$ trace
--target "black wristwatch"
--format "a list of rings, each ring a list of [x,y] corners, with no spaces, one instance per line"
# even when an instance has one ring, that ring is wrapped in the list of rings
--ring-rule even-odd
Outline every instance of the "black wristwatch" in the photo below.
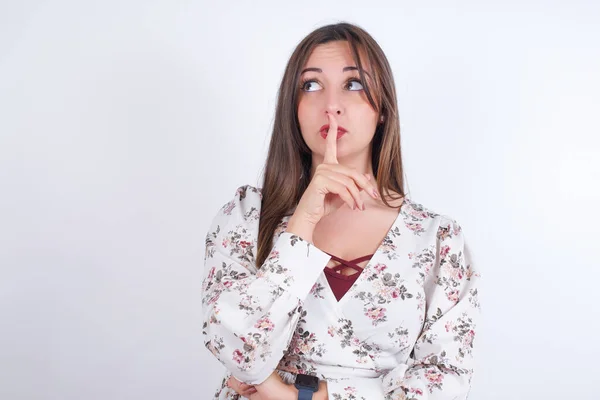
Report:
[[[311,400],[313,397],[313,393],[318,392],[319,381],[318,377],[309,375],[301,374],[296,374],[295,387],[299,390],[298,396],[298,400]]]

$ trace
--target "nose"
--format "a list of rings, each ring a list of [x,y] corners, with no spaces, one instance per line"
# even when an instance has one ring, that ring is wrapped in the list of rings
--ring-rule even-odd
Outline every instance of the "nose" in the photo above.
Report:
[[[341,116],[344,112],[344,108],[340,101],[340,96],[332,91],[329,94],[326,99],[325,114],[331,113],[337,116]]]

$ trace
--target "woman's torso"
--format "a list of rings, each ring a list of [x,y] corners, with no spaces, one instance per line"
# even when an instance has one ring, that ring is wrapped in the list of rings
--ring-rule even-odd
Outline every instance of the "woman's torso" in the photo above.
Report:
[[[298,373],[315,375],[327,380],[357,377],[374,378],[406,362],[424,323],[426,298],[424,281],[435,258],[437,229],[442,217],[407,198],[398,200],[396,205],[403,205],[400,210],[382,204],[380,208],[371,204],[370,212],[343,210],[347,213],[323,220],[323,224],[317,226],[313,239],[315,246],[328,253],[350,260],[372,253],[371,259],[359,263],[364,269],[341,299],[337,300],[328,283],[325,272],[321,274],[303,303],[292,339],[277,368],[288,380]],[[285,216],[276,230],[273,241],[285,230],[290,216]],[[337,265],[337,262],[329,262],[328,266]]]
[[[430,260],[435,249],[436,229],[439,224],[439,215],[422,209],[420,205],[406,199],[400,212],[393,208],[375,210],[353,218],[325,220],[321,227],[317,226],[313,239],[316,247],[347,260],[373,253],[369,260],[359,263],[364,269],[339,302],[335,297],[324,272],[319,278],[304,303],[303,312],[287,352],[279,364],[279,370],[291,373],[305,373],[331,378],[338,376],[374,377],[408,359],[411,348],[419,334],[424,320],[425,304],[424,278],[430,266],[429,262],[420,263],[417,259]],[[329,261],[328,266],[339,264]],[[286,225],[285,219],[281,229]]]

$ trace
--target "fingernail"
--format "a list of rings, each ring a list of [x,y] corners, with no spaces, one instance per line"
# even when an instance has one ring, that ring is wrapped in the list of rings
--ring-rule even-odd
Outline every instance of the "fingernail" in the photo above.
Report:
[[[366,207],[365,206],[363,203],[362,208],[363,212],[364,211]]]
[[[372,191],[373,195],[377,198],[379,198],[379,195],[376,189],[373,189]]]

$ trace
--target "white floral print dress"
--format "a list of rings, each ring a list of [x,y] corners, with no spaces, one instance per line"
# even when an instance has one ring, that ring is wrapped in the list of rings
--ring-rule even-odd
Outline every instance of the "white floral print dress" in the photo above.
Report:
[[[480,310],[478,295],[479,274],[472,263],[461,227],[455,220],[431,211],[406,197],[396,220],[354,284],[338,303],[323,272],[330,258],[328,254],[298,236],[285,231],[289,217],[284,218],[275,233],[270,254],[260,269],[255,264],[261,201],[261,190],[248,184],[238,188],[234,197],[217,212],[206,236],[205,268],[202,285],[203,336],[206,347],[226,368],[227,372],[215,394],[214,399],[238,399],[238,395],[224,384],[230,374],[244,383],[260,384],[275,370],[290,384],[297,373],[314,375],[327,381],[329,399],[417,399],[421,400],[466,399],[469,392],[474,363],[474,342]]]

